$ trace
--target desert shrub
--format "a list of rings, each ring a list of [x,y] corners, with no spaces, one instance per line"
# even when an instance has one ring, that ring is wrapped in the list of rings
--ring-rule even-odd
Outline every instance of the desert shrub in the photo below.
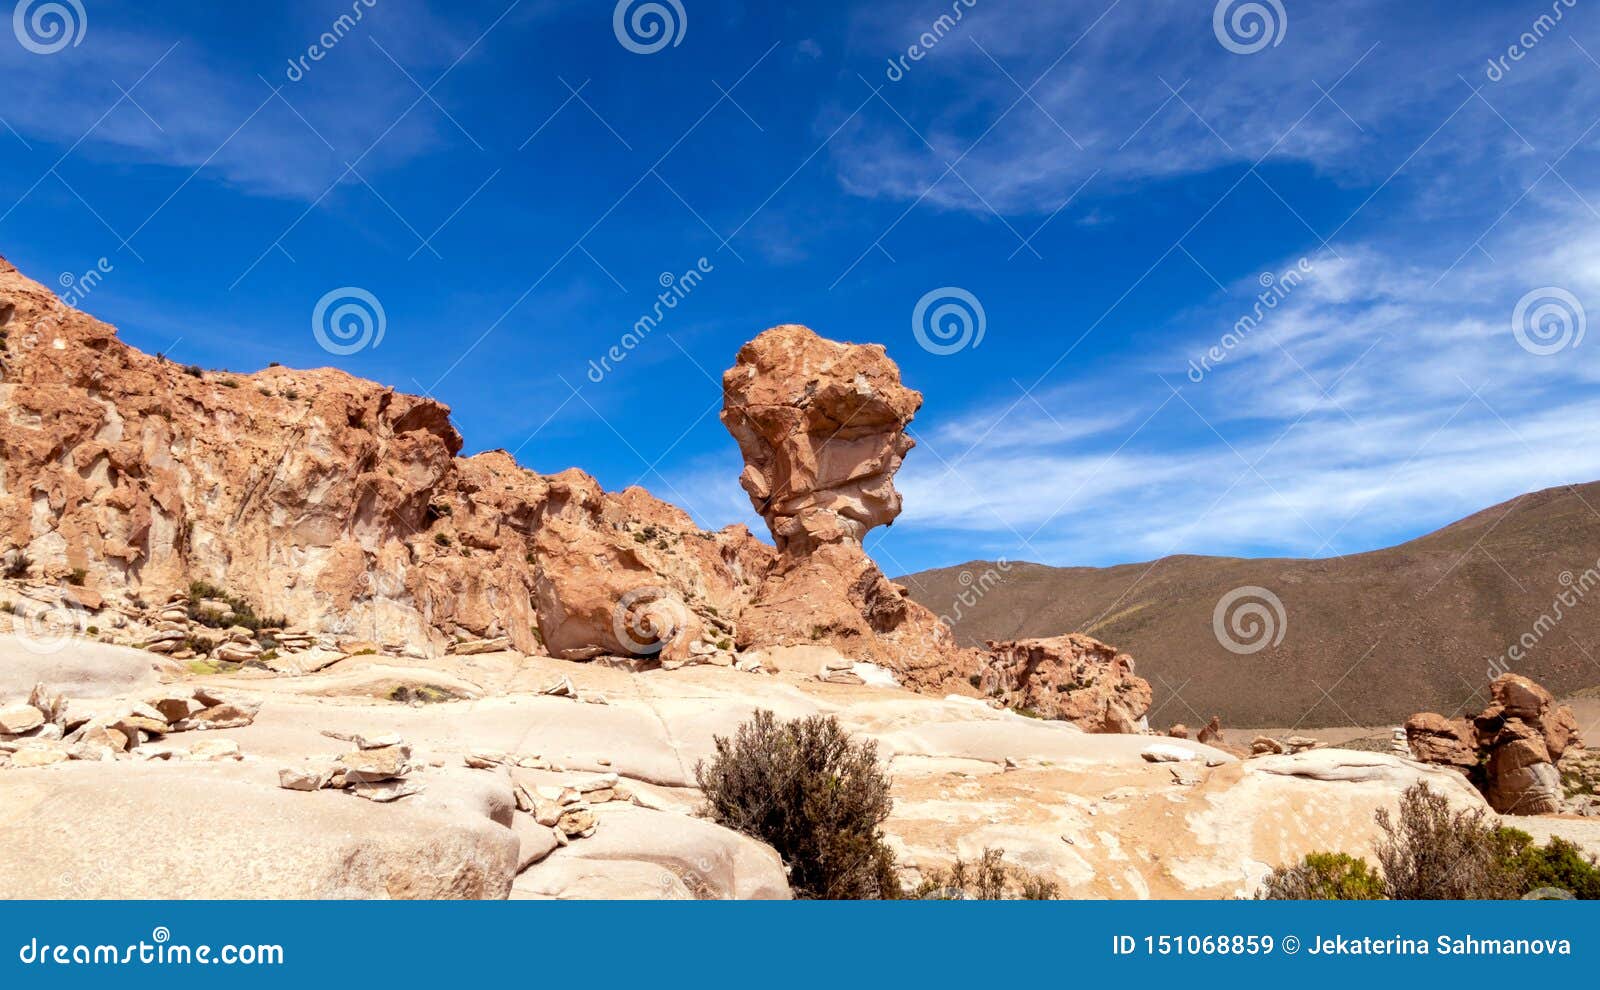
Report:
[[[1575,844],[1558,836],[1553,838],[1544,846],[1538,846],[1526,832],[1502,827],[1499,832],[1506,858],[1520,875],[1523,893],[1552,889],[1566,892],[1577,900],[1600,900],[1600,864]]]
[[[1365,861],[1342,853],[1309,853],[1298,865],[1276,868],[1267,880],[1257,899],[1276,900],[1378,900],[1386,897],[1383,877]]]
[[[6,578],[17,579],[26,577],[30,571],[33,563],[30,557],[22,550],[13,550],[5,555],[0,564],[0,568]]]
[[[1398,816],[1392,816],[1387,808],[1378,809],[1376,820],[1383,833],[1376,850],[1389,898],[1399,900],[1471,900],[1515,898],[1523,892],[1521,877],[1500,830],[1486,822],[1484,809],[1457,809],[1446,796],[1420,783],[1409,787],[1402,795]]]
[[[1269,876],[1259,896],[1264,899],[1343,900],[1371,899],[1426,900],[1510,899],[1547,889],[1563,891],[1578,899],[1600,899],[1600,863],[1572,843],[1558,837],[1541,847],[1525,831],[1489,824],[1484,810],[1455,808],[1446,797],[1419,783],[1407,789],[1402,796],[1397,816],[1382,808],[1374,816],[1383,834],[1376,847],[1379,869],[1375,871],[1365,861],[1334,853],[1312,853],[1295,866],[1278,868]]]
[[[189,587],[190,602],[187,611],[192,621],[210,628],[243,627],[254,633],[264,628],[282,628],[287,621],[281,618],[259,616],[251,603],[216,586],[204,581],[192,581]],[[217,614],[202,610],[199,603],[203,598],[224,602],[233,613],[232,621],[225,621]]]
[[[67,578],[67,582],[71,585],[76,586],[80,586],[84,585],[87,575],[86,569],[82,568],[73,568]]]
[[[1007,866],[1003,860],[1003,850],[986,847],[977,862],[969,864],[959,857],[948,869],[929,871],[914,894],[917,898],[936,900],[1053,900],[1059,897],[1059,888],[1055,882],[1017,867]]]
[[[428,684],[413,685],[409,684],[401,684],[391,689],[387,696],[390,700],[406,704],[439,704],[463,699],[465,697],[445,687]]]
[[[449,535],[443,532],[439,532],[434,534],[433,540],[438,547],[445,548],[451,546],[452,541]]]
[[[879,830],[891,811],[890,780],[878,762],[875,742],[853,742],[834,717],[817,716],[780,723],[770,711],[760,710],[730,738],[716,737],[714,759],[696,765],[696,777],[714,821],[773,845],[788,868],[791,887],[799,897],[822,899],[894,899],[900,894],[892,853]]]
[[[189,365],[184,367],[183,372],[192,377],[199,378],[203,376],[203,371],[198,365]]]

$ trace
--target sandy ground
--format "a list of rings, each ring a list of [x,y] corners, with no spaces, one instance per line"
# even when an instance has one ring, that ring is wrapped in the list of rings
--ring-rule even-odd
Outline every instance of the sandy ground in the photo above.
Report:
[[[1268,870],[1317,849],[1370,856],[1375,809],[1393,806],[1405,787],[1424,778],[1481,805],[1481,798],[1457,775],[1380,753],[1333,749],[1244,761],[1196,743],[1132,735],[1090,735],[1069,725],[1025,718],[969,699],[928,697],[893,688],[822,683],[797,653],[773,676],[713,667],[643,672],[506,653],[419,661],[354,656],[310,676],[158,674],[261,702],[254,725],[202,734],[239,743],[244,763],[69,763],[0,771],[0,896],[62,896],[57,887],[26,886],[68,871],[91,897],[146,888],[129,880],[187,864],[196,886],[172,896],[249,896],[254,883],[269,896],[325,896],[350,856],[369,865],[357,897],[401,880],[429,896],[495,896],[509,887],[517,896],[659,896],[684,886],[665,876],[715,861],[721,897],[770,887],[771,871],[743,846],[696,819],[695,766],[759,706],[786,718],[830,713],[857,737],[874,741],[893,778],[895,808],[885,830],[912,882],[921,870],[1001,848],[1008,862],[1058,881],[1062,896],[1080,898],[1223,898],[1247,896]],[[559,767],[534,783],[607,771],[652,800],[654,818],[626,808],[601,822],[606,841],[579,840],[508,876],[517,842],[481,808],[507,804],[478,793],[510,787],[464,767],[463,755],[485,749],[542,756]],[[278,769],[346,748],[328,733],[401,734],[413,747],[424,795],[383,806],[338,793],[296,794],[273,787]],[[109,697],[72,697],[71,704],[93,714],[164,689],[145,686],[151,655],[107,648],[70,669],[77,682],[104,680],[120,687]],[[429,860],[412,840],[441,828],[482,868],[466,877],[455,854]],[[186,823],[213,820],[225,814],[227,841],[203,856]],[[280,887],[243,872],[238,849],[258,850]],[[1536,826],[1591,842],[1593,822],[1550,820]],[[166,825],[148,829],[149,778],[159,780]],[[1142,754],[1163,741],[1194,757],[1178,763],[1149,762]],[[1372,734],[1354,728],[1301,732],[1335,745]],[[7,837],[32,849],[33,863],[7,861]],[[567,678],[580,700],[541,693]],[[309,888],[281,885],[299,872],[324,880]],[[1240,729],[1229,736],[1245,745],[1261,730]],[[135,856],[122,839],[132,834],[145,844]],[[396,695],[436,699],[427,704],[396,702]]]

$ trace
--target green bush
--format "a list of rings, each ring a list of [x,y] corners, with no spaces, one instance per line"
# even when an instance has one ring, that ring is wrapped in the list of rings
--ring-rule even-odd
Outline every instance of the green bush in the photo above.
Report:
[[[791,886],[798,897],[822,899],[894,899],[900,895],[892,851],[886,845],[880,828],[891,811],[890,780],[878,762],[875,742],[853,742],[834,717],[817,716],[779,723],[770,711],[761,710],[731,738],[716,737],[714,759],[696,765],[696,775],[714,821],[773,845],[788,868]]]
[[[1515,899],[1542,890],[1557,889],[1579,899],[1600,899],[1600,864],[1572,843],[1558,837],[1541,847],[1525,832],[1489,823],[1484,809],[1456,809],[1446,797],[1419,783],[1403,792],[1397,816],[1382,808],[1374,816],[1383,834],[1376,846],[1379,869],[1344,854],[1312,853],[1297,865],[1275,869],[1258,896],[1264,899],[1351,900],[1364,899],[1429,900]]]
[[[1524,894],[1549,888],[1564,891],[1581,900],[1600,900],[1600,864],[1575,844],[1558,836],[1542,847],[1535,844],[1531,836],[1519,830],[1502,827],[1501,832],[1508,854],[1521,874]]]
[[[201,625],[211,628],[242,627],[254,633],[264,628],[283,628],[288,621],[282,617],[265,617],[258,615],[253,606],[247,601],[205,581],[192,581],[188,592],[190,600],[187,611],[190,619]],[[220,616],[210,612],[202,611],[199,604],[201,599],[210,599],[224,602],[235,616],[231,621],[223,621]]]
[[[1296,866],[1277,868],[1267,879],[1266,884],[1258,899],[1277,900],[1379,900],[1385,897],[1384,879],[1364,860],[1341,853],[1310,853]]]

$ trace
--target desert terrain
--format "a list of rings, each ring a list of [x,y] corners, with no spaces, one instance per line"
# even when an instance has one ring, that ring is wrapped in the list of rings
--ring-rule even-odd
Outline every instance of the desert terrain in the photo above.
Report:
[[[1338,747],[1294,727],[1272,737],[1195,719],[1180,733],[1151,719],[1165,692],[1124,647],[1079,634],[962,646],[938,616],[881,573],[861,547],[864,534],[900,514],[893,476],[914,445],[905,431],[921,404],[882,346],[838,343],[794,324],[767,329],[738,352],[723,379],[723,420],[745,461],[741,481],[773,542],[737,526],[712,533],[640,488],[608,493],[579,469],[539,476],[500,451],[465,458],[446,407],[329,369],[233,373],[178,366],[123,345],[112,330],[0,261],[0,327],[6,343],[0,398],[0,896],[11,898],[789,898],[790,868],[770,846],[708,819],[696,769],[759,708],[787,719],[824,714],[875,751],[892,779],[893,807],[882,828],[904,885],[990,848],[1074,898],[1251,897],[1270,870],[1318,850],[1371,855],[1375,815],[1421,781],[1459,807],[1497,813],[1600,852],[1592,794],[1567,793],[1586,768],[1579,716],[1526,677],[1479,678],[1474,717],[1423,712],[1437,695],[1391,687],[1406,727],[1383,751]]]

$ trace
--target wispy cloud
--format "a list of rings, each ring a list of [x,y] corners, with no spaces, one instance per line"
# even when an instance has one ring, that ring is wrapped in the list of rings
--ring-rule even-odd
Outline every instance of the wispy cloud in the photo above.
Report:
[[[352,165],[368,175],[407,161],[435,146],[446,119],[426,105],[407,113],[422,97],[407,73],[425,87],[472,43],[457,21],[435,17],[419,3],[374,6],[357,25],[338,28],[338,43],[291,82],[288,65],[315,44],[326,45],[333,17],[326,7],[304,8],[283,22],[282,58],[252,66],[215,49],[215,40],[152,34],[108,16],[95,17],[91,44],[43,59],[15,45],[0,45],[0,78],[9,94],[5,119],[23,135],[56,146],[39,150],[41,170],[69,147],[75,156],[204,171],[206,180],[219,179],[254,194],[310,200],[322,195]]]
[[[1061,563],[1107,563],[1172,553],[1248,555],[1268,549],[1321,556],[1370,549],[1411,536],[1527,491],[1600,478],[1600,447],[1594,441],[1600,406],[1591,389],[1600,369],[1581,347],[1542,357],[1522,348],[1511,330],[1518,297],[1545,287],[1539,277],[1564,272],[1557,284],[1600,307],[1600,284],[1580,258],[1593,257],[1595,237],[1580,217],[1561,224],[1524,224],[1492,261],[1475,256],[1436,284],[1437,273],[1378,246],[1360,245],[1318,263],[1315,272],[1198,382],[1184,376],[1186,363],[1234,328],[1241,303],[1259,288],[1254,282],[1233,286],[1230,298],[1175,318],[1166,353],[1107,373],[1128,408],[1113,420],[1078,413],[1069,388],[1002,402],[1003,394],[960,416],[926,426],[924,450],[913,454],[902,480],[909,524],[970,534],[1009,557]],[[984,438],[1041,438],[1039,443],[993,442]]]
[[[1404,10],[1379,2],[1292,6],[1285,45],[1247,58],[1229,53],[1212,37],[1212,5],[1179,0],[1132,3],[979,6],[900,82],[888,83],[881,72],[867,79],[898,110],[857,115],[831,150],[841,184],[855,195],[910,201],[979,213],[1049,212],[1061,206],[1084,179],[1093,176],[1098,193],[1118,193],[1143,183],[1239,164],[1298,162],[1352,183],[1379,180],[1434,131],[1453,106],[1474,118],[1503,115],[1535,144],[1541,135],[1568,134],[1586,111],[1549,102],[1552,89],[1580,86],[1593,67],[1574,45],[1553,41],[1518,66],[1518,75],[1474,98],[1472,90],[1485,84],[1484,61],[1525,29],[1524,19],[1501,11],[1469,19],[1450,16],[1448,8]],[[1497,169],[1453,176],[1453,182],[1514,183],[1542,165],[1517,135],[1503,129],[1486,148],[1481,134],[1446,131],[1428,140],[1422,154],[1499,158]],[[893,55],[927,29],[924,5],[889,4],[861,18],[855,47]],[[1463,78],[1438,68],[1453,65]]]

